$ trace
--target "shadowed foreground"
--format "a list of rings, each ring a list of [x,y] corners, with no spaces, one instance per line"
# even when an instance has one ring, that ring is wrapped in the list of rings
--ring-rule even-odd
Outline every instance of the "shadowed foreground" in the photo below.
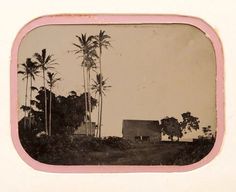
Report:
[[[169,142],[147,143],[134,143],[119,137],[110,137],[102,139],[91,137],[76,137],[57,135],[50,137],[45,136],[32,138],[32,135],[25,136],[20,138],[22,145],[28,154],[34,159],[43,163],[57,165],[186,165],[194,163],[200,160],[210,152],[214,144],[214,140],[199,140],[195,142]]]

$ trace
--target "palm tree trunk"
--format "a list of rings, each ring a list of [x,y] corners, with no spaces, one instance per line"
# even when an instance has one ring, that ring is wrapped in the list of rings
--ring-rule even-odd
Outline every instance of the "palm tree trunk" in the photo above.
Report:
[[[30,131],[32,127],[32,121],[31,117],[32,113],[32,107],[31,103],[32,97],[32,77],[30,77],[30,106],[29,117],[29,121]]]
[[[98,101],[98,115],[97,126],[96,137],[98,137],[100,124],[100,96],[99,94]]]
[[[85,101],[85,123],[86,135],[88,136],[87,121],[87,94],[86,91],[87,93],[86,84],[86,79],[85,74],[86,76],[85,71],[85,67],[83,64],[83,73],[84,87]]]
[[[26,81],[26,85],[25,98],[25,108],[27,105],[27,99],[28,85],[28,76],[27,74]],[[26,119],[26,109],[24,112],[24,129],[26,129],[26,122],[27,124]]]
[[[87,77],[88,79],[87,80],[88,86],[87,84],[88,92],[88,98],[89,112],[89,123],[90,135],[92,135],[92,129],[91,114],[91,100],[90,85],[90,70],[87,70],[88,75]]]
[[[47,96],[46,92],[45,77],[45,71],[43,68],[43,78],[44,90],[45,104],[44,112],[45,118],[45,127],[46,135],[48,135],[48,127],[47,112]]]
[[[52,114],[52,92],[51,91],[52,91],[50,87],[50,91],[49,106],[50,104],[49,109],[49,136],[51,136],[52,132],[52,116],[51,118]]]
[[[101,93],[100,100],[100,127],[99,134],[99,138],[101,138],[101,134],[102,120],[102,114],[103,100],[103,96]]]
[[[102,118],[102,107],[103,103],[102,98],[103,100],[102,95],[102,76],[103,78],[102,73],[102,57],[101,59],[102,55],[102,48],[100,44],[99,47],[99,57],[100,73],[100,93],[99,91],[100,97],[100,115],[99,120],[100,118],[99,127],[99,138],[101,138],[101,134]]]

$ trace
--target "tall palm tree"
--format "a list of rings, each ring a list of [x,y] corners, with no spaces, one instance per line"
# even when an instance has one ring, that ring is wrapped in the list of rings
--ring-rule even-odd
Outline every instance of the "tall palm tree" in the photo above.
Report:
[[[51,136],[52,128],[52,90],[55,85],[56,82],[62,79],[60,78],[56,78],[56,73],[54,73],[48,72],[47,74],[48,78],[47,82],[49,87],[50,94],[49,101],[49,136]]]
[[[25,95],[25,101],[24,106],[21,106],[21,108],[24,112],[24,130],[26,127],[26,119],[27,111],[26,109],[27,105],[28,89],[28,85],[29,73],[29,69],[27,65],[27,63],[24,63],[20,65],[24,68],[20,71],[18,71],[18,74],[22,74],[23,76],[22,80],[25,80],[26,79]]]
[[[99,100],[100,102],[99,107],[100,105],[99,120],[98,128],[99,130],[99,137],[101,137],[101,133],[102,119],[102,112],[103,102],[102,85],[102,79],[103,75],[102,70],[102,53],[103,47],[107,49],[111,46],[109,39],[112,38],[108,35],[107,35],[105,31],[100,30],[99,34],[95,36],[94,37],[94,43],[99,49],[99,60],[100,78],[100,90],[99,94],[100,98]]]
[[[95,92],[95,96],[98,92],[99,95],[98,108],[98,125],[101,125],[101,118],[100,120],[101,113],[100,115],[101,111],[99,109],[100,109],[100,105],[103,103],[100,103],[100,99],[101,99],[100,95],[104,95],[105,97],[105,93],[111,86],[106,84],[107,80],[108,79],[103,80],[103,76],[102,78],[101,74],[97,74],[96,76],[96,80],[93,80],[93,83],[91,89]],[[99,129],[97,133],[100,133],[100,130],[99,132]],[[99,134],[99,138],[100,137],[102,136]]]
[[[24,63],[20,65],[24,68],[22,70],[18,71],[18,74],[22,74],[23,76],[23,80],[27,79],[26,80],[25,95],[25,105],[20,108],[23,109],[24,113],[24,128],[26,128],[26,119],[27,111],[29,112],[30,120],[30,129],[31,127],[31,114],[30,114],[32,109],[31,109],[32,91],[30,91],[30,107],[28,107],[28,101],[27,103],[28,97],[28,88],[29,78],[30,80],[30,84],[32,88],[32,79],[35,79],[35,75],[38,73],[37,68],[36,62],[34,62],[30,59],[32,58],[27,58],[25,63]]]
[[[47,103],[46,85],[45,80],[46,82],[45,74],[48,69],[53,68],[51,65],[56,64],[54,59],[52,59],[53,57],[53,55],[47,55],[47,53],[46,49],[42,49],[41,54],[39,53],[35,53],[34,56],[39,66],[42,70],[43,76],[44,95],[45,103],[44,116],[45,114],[45,131],[48,136],[48,124]]]
[[[90,81],[91,79],[91,69],[96,68],[95,58],[94,60],[93,56],[93,54],[95,54],[95,56],[94,57],[96,57],[96,53],[96,51],[95,53],[91,53],[90,52],[88,57],[87,60],[86,64],[87,72],[87,83],[88,99],[89,113],[89,117],[90,133],[89,132],[90,136],[92,133],[92,129],[91,114],[92,110],[91,97],[91,93],[90,89],[91,85]],[[92,50],[94,51],[96,50]]]
[[[95,59],[97,58],[97,54],[95,48],[97,47],[96,46],[93,41],[94,36],[88,36],[88,38],[86,34],[81,34],[81,36],[76,36],[79,42],[78,44],[76,43],[74,43],[72,44],[78,48],[75,50],[75,54],[79,54],[82,58],[83,76],[84,85],[85,99],[85,123],[86,131],[87,129],[86,125],[87,121],[87,116],[88,106],[89,108],[89,113],[90,135],[91,133],[92,126],[91,119],[91,109],[92,111],[91,102],[90,83],[90,73],[91,69],[96,67]],[[87,131],[87,135],[88,135],[88,131]]]
[[[32,122],[32,92],[35,88],[33,86],[32,81],[35,80],[35,76],[39,73],[37,62],[33,62],[29,57],[27,60],[27,62],[29,66],[29,70],[30,84],[30,105],[29,120],[29,125],[31,130]]]

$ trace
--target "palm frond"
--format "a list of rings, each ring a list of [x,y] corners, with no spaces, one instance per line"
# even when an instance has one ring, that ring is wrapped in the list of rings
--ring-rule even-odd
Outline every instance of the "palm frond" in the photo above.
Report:
[[[42,52],[42,59],[43,63],[45,63],[46,57],[46,49],[43,49]]]
[[[42,56],[38,53],[34,53],[33,57],[40,63],[43,63]]]
[[[52,59],[53,55],[48,55],[45,60],[45,63],[47,63]],[[51,60],[51,62],[52,62],[52,61]]]
[[[34,91],[38,91],[38,88],[34,86],[31,86],[31,90]]]
[[[16,73],[21,74],[25,74],[25,72],[23,71],[19,71]]]
[[[83,48],[79,45],[75,43],[72,44],[80,49],[81,49]]]
[[[35,100],[32,100],[30,101],[31,105],[35,105],[39,104],[39,102]]]
[[[29,111],[30,109],[30,107],[28,106],[23,105],[19,108],[22,109],[24,111]]]

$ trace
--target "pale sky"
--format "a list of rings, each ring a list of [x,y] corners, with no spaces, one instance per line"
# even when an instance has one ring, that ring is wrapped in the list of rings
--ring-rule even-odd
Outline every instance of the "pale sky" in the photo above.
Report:
[[[80,95],[83,91],[83,83],[81,61],[76,55],[67,52],[76,48],[71,44],[77,42],[75,35],[79,35],[86,32],[88,36],[99,34],[99,30],[105,30],[107,34],[111,36],[111,41],[112,47],[107,50],[104,49],[102,61],[104,78],[108,78],[108,84],[112,86],[104,98],[102,136],[112,135],[121,136],[122,130],[122,119],[159,120],[167,116],[173,116],[181,120],[181,113],[189,111],[194,115],[200,118],[200,127],[211,125],[214,130],[216,126],[216,114],[215,95],[216,85],[215,81],[216,73],[216,65],[214,49],[210,41],[203,32],[193,26],[180,24],[153,24],[151,25],[52,25],[36,28],[25,36],[21,43],[18,55],[18,63],[23,63],[27,57],[31,57],[36,52],[40,52],[43,48],[47,49],[48,53],[53,54],[55,59],[59,64],[56,69],[62,79],[56,86],[54,92],[58,95],[62,95],[66,96],[71,90],[75,90]],[[19,106],[24,103],[25,83],[19,77]],[[42,80],[37,78],[35,85],[39,87],[42,85]],[[93,121],[96,121],[97,110],[93,110]],[[195,132],[187,137],[196,136]],[[21,117],[23,112],[19,112]]]

